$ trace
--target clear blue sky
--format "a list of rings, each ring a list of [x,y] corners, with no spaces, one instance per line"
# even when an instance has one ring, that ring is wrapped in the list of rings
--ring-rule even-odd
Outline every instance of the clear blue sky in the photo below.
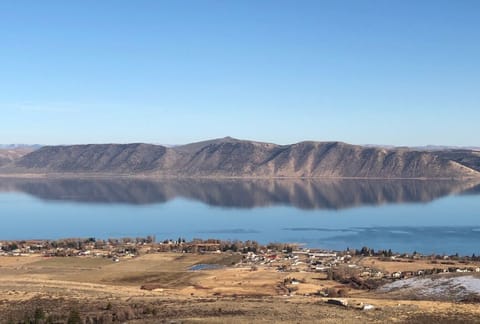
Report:
[[[70,1],[6,0],[0,2],[0,143],[40,143],[44,144],[148,142],[174,144],[226,136],[289,144],[303,140],[338,140],[354,143],[375,143],[401,145],[443,144],[450,145],[480,145],[480,1],[472,0],[320,1],[285,1],[129,0],[86,0]]]

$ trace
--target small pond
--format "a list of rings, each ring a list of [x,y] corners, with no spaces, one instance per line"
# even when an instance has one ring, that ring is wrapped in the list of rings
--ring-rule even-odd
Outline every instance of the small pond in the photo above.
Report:
[[[194,271],[209,270],[213,270],[223,268],[224,266],[217,264],[197,264],[192,266],[187,270]]]

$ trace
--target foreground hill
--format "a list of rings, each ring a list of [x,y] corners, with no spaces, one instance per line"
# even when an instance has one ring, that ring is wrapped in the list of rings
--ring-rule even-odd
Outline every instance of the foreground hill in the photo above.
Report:
[[[480,176],[480,152],[465,150],[421,151],[402,148],[392,149],[359,146],[338,142],[303,142],[291,145],[280,145],[227,138],[220,139],[174,147],[145,144],[114,144],[59,146],[47,146],[19,158],[2,169],[2,173],[49,173],[113,174],[179,177],[322,177],[348,178],[460,178]]]

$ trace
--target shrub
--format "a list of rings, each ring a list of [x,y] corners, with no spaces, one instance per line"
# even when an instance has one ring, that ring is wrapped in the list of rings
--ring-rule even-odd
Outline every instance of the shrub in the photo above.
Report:
[[[348,289],[342,288],[343,289],[339,289],[338,292],[338,296],[341,297],[348,297]]]
[[[82,321],[79,312],[76,310],[71,310],[67,321],[68,324],[82,324]]]

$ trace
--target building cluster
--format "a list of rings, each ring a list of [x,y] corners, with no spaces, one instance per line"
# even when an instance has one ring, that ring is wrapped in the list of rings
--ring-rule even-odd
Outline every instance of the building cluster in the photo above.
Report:
[[[134,257],[140,254],[168,252],[185,253],[220,253],[225,252],[242,254],[257,253],[264,255],[265,251],[277,251],[277,247],[286,251],[290,251],[294,248],[287,244],[273,244],[265,246],[261,245],[254,241],[225,241],[214,239],[194,239],[188,242],[184,238],[172,239],[168,239],[160,242],[156,242],[155,237],[149,236],[145,238],[132,238],[110,239],[105,240],[92,238],[82,239],[76,238],[56,240],[29,240],[7,241],[0,241],[0,255],[5,256],[27,256],[36,254],[40,254],[45,256],[72,257],[76,256],[105,257],[111,258],[118,261],[121,257]]]
[[[0,255],[5,256],[26,256],[38,254],[48,257],[73,257],[77,256],[104,257],[115,259],[122,257],[133,257],[139,254],[139,248],[149,243],[144,239],[133,239],[127,238],[119,240],[115,239],[101,240],[97,240],[92,237],[87,239],[72,239],[50,240],[35,240],[3,241],[0,242]]]
[[[365,247],[360,250],[348,250],[339,252],[316,249],[304,249],[295,244],[271,243],[267,245],[262,245],[254,241],[227,241],[212,239],[205,240],[199,239],[194,239],[188,242],[182,238],[165,240],[157,243],[154,236],[143,238],[100,239],[90,238],[84,239],[36,240],[0,241],[0,256],[26,256],[38,254],[48,257],[96,257],[109,258],[116,263],[125,258],[133,258],[141,254],[169,252],[184,253],[231,253],[243,255],[240,267],[249,266],[254,270],[259,266],[275,268],[278,272],[311,272],[324,273],[325,279],[333,280],[344,283],[351,283],[353,286],[367,288],[376,286],[371,281],[392,280],[443,273],[480,272],[480,267],[466,265],[477,258],[474,254],[470,257],[448,256],[423,256],[417,253],[411,255],[403,254],[394,254],[389,250],[383,250],[375,251]],[[445,266],[413,271],[397,271],[390,273],[371,267],[365,266],[360,262],[363,258],[373,256],[382,261],[397,262],[415,262],[415,260],[430,260],[432,265],[440,263]]]
[[[261,250],[256,253],[252,252],[248,252],[244,255],[243,264],[255,266],[260,265],[275,266],[277,271],[286,272],[304,271],[313,272],[327,272],[336,267],[342,265],[346,265],[352,267],[358,267],[351,263],[352,257],[351,255],[344,252],[335,252],[316,249],[304,249],[286,250],[284,249],[280,251],[268,249],[264,251]]]

